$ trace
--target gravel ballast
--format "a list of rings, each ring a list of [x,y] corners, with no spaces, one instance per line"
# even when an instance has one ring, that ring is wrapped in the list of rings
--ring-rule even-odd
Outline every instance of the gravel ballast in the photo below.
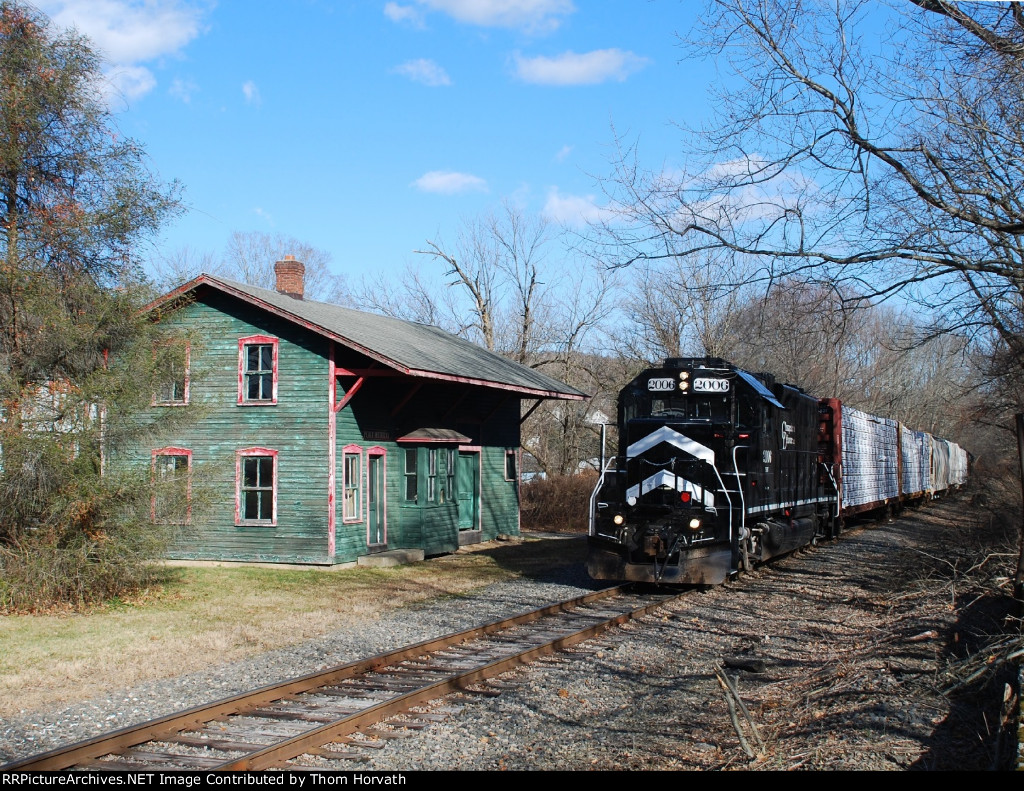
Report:
[[[984,729],[959,697],[942,694],[951,660],[950,646],[964,634],[964,615],[936,590],[928,591],[906,569],[923,567],[946,525],[928,511],[895,522],[851,531],[836,542],[793,555],[718,588],[695,592],[649,617],[502,677],[499,697],[456,694],[426,708],[446,717],[417,730],[382,725],[363,734],[384,747],[368,750],[360,763],[304,757],[303,766],[362,771],[473,770],[870,769],[995,769],[1009,747]],[[169,680],[153,682],[58,710],[25,712],[0,724],[0,760],[9,761],[261,686],[529,610],[601,587],[575,565],[555,570],[542,581],[524,579],[496,584],[466,596],[430,600],[298,645]],[[997,678],[984,678],[967,693],[1001,698],[1003,689]],[[722,664],[741,701],[729,693],[720,673]],[[999,718],[998,703],[986,716],[990,725]]]

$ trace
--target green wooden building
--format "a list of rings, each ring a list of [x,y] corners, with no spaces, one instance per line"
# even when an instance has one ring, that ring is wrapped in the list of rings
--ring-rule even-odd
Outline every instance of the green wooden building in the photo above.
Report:
[[[333,565],[394,549],[420,549],[427,555],[451,552],[463,545],[519,532],[518,477],[521,415],[546,399],[583,399],[586,395],[539,372],[521,366],[434,327],[303,299],[303,264],[288,258],[276,264],[277,288],[275,292],[203,274],[148,306],[149,315],[186,337],[165,388],[154,397],[153,410],[195,408],[195,420],[144,449],[156,480],[187,480],[186,492],[204,492],[203,502],[175,518],[189,523],[171,557],[177,559]],[[153,519],[162,518],[160,498],[154,496]]]

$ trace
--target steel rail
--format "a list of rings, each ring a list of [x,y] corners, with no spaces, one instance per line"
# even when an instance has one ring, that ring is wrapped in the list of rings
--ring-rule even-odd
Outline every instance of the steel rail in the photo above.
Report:
[[[31,756],[0,766],[0,772],[58,770],[87,765],[91,768],[102,768],[98,759],[150,742],[175,741],[178,733],[200,729],[207,724],[233,716],[260,716],[260,707],[379,670],[516,627],[526,625],[548,616],[570,613],[581,606],[623,594],[631,586],[622,584],[476,627],[423,641],[400,649],[313,673],[168,715],[35,756]],[[611,617],[540,645],[432,683],[420,684],[414,689],[246,755],[212,766],[208,764],[201,768],[216,770],[261,769],[279,765],[305,751],[369,726],[418,704],[460,690],[519,665],[577,643],[662,605],[668,597],[662,597],[655,602]],[[111,762],[114,769],[128,769],[124,763]],[[148,768],[141,763],[131,768],[143,771]],[[182,762],[187,763],[192,756],[182,755]]]

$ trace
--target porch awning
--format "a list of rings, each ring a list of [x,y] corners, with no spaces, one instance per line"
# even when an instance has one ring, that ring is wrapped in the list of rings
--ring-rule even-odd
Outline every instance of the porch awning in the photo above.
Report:
[[[428,428],[424,427],[413,431],[398,438],[395,442],[402,443],[428,443],[451,444],[466,444],[470,442],[470,438],[452,429],[436,428]]]

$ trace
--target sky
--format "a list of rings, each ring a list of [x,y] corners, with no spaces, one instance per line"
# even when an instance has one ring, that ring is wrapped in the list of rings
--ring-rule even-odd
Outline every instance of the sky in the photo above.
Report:
[[[143,144],[160,179],[182,183],[187,212],[165,228],[158,250],[221,254],[233,231],[284,234],[330,253],[334,271],[351,279],[430,264],[417,253],[430,240],[453,244],[463,223],[495,211],[507,200],[523,211],[577,228],[601,214],[603,201],[599,179],[610,174],[616,134],[637,142],[654,167],[671,158],[683,135],[675,122],[692,121],[705,112],[706,89],[715,76],[712,67],[683,61],[678,35],[687,33],[701,4],[690,0],[387,0],[291,0],[276,3],[200,0],[37,0],[36,5],[61,27],[76,27],[104,57],[119,131]]]

